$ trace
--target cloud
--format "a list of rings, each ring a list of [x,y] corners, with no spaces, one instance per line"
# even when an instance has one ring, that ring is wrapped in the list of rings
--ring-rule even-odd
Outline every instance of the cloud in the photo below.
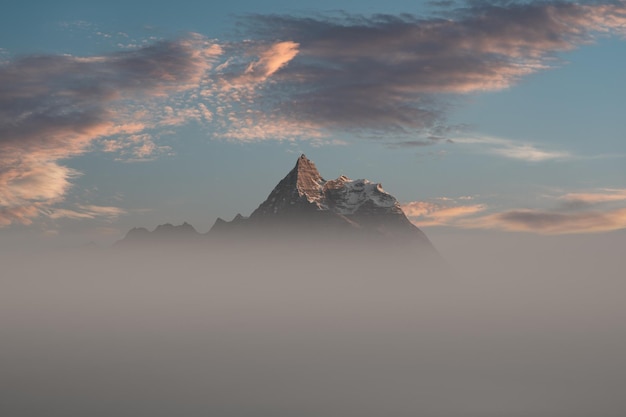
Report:
[[[510,231],[532,232],[542,234],[566,234],[604,232],[626,228],[626,208],[605,211],[588,211],[571,213],[536,210],[512,210],[490,215],[463,223],[465,227],[474,228],[493,228]]]
[[[79,205],[76,210],[64,209],[54,209],[49,212],[49,217],[53,219],[67,218],[74,219],[94,219],[99,217],[108,219],[109,220],[113,220],[119,217],[119,216],[127,213],[127,211],[118,207],[90,205]]]
[[[244,117],[240,118],[235,116],[231,117],[229,124],[225,127],[221,137],[231,140],[243,142],[251,142],[261,140],[292,140],[295,138],[306,138],[310,140],[316,141],[325,136],[315,124],[303,122],[299,123],[288,118],[277,116],[276,117],[268,116],[259,112],[250,112]]]
[[[224,49],[228,58],[215,68],[214,81],[206,87],[202,94],[208,98],[218,99],[216,105],[231,107],[233,103],[244,104],[252,103],[258,96],[254,90],[261,87],[277,72],[288,65],[299,52],[299,44],[290,41],[272,42],[257,41],[259,42],[244,41],[227,44]],[[242,113],[246,110],[239,108]]]
[[[272,101],[267,95],[268,89],[275,84],[275,79],[299,53],[299,44],[291,41],[257,41],[248,40],[222,44],[225,59],[215,67],[211,79],[204,83],[199,95],[204,102],[199,104],[205,121],[211,121],[215,137],[236,141],[280,140],[302,138],[317,138],[323,135],[318,126],[306,121],[293,119],[279,112],[268,110],[267,100]]]
[[[440,226],[454,226],[458,220],[486,210],[486,206],[482,204],[466,205],[459,205],[452,199],[445,198],[440,200],[444,203],[436,203],[420,201],[410,202],[402,205],[402,210],[417,227]]]
[[[502,90],[513,86],[526,76],[554,66],[556,54],[593,42],[600,36],[622,35],[626,33],[626,5],[622,2],[578,4],[553,1],[524,3],[496,2],[471,2],[467,7],[451,10],[438,17],[422,18],[409,15],[376,15],[369,17],[351,15],[302,17],[287,15],[251,15],[242,23],[252,38],[273,42],[286,40],[298,45],[298,53],[291,47],[289,64],[274,74],[275,84],[254,100],[277,113],[297,122],[307,122],[324,129],[333,129],[372,133],[382,136],[426,135],[445,124],[446,102],[458,94]],[[504,148],[494,150],[507,157],[537,161],[567,157],[567,154],[556,154],[531,148]],[[267,73],[266,61],[262,59],[257,62],[260,75]],[[249,67],[257,71],[256,63]]]
[[[464,137],[451,139],[452,142],[462,144],[481,146],[485,153],[496,155],[511,159],[515,159],[530,162],[542,162],[552,160],[566,160],[574,158],[574,155],[567,151],[547,150],[541,149],[536,145],[532,143],[523,143],[507,139],[484,136],[482,137]]]
[[[530,232],[549,235],[603,232],[626,228],[626,189],[603,188],[584,192],[573,192],[549,198],[558,202],[556,206],[550,209],[536,209],[528,208],[507,210],[478,217],[461,219],[455,226],[467,228],[497,229],[511,231]]]
[[[13,223],[18,223],[27,225],[32,224],[32,218],[39,216],[39,204],[34,203],[29,205],[16,206],[12,207],[0,207],[0,226],[7,226]]]
[[[198,35],[191,34],[185,38],[173,41],[162,41],[139,49],[98,56],[82,57],[66,55],[47,55],[27,56],[0,65],[0,226],[15,223],[30,223],[36,216],[54,213],[50,208],[64,199],[77,172],[62,165],[59,161],[82,154],[92,149],[96,140],[108,138],[104,145],[107,151],[124,151],[136,158],[149,158],[153,153],[162,151],[144,131],[156,126],[174,124],[172,120],[150,111],[150,106],[162,107],[171,98],[199,87],[216,57],[222,53],[220,47]],[[197,111],[206,118],[208,109],[204,108]],[[182,110],[176,122],[187,115]]]
[[[569,193],[559,197],[559,199],[570,205],[591,205],[600,203],[615,202],[626,201],[626,189],[615,189],[605,188],[594,192],[576,193]]]
[[[149,161],[154,159],[160,155],[169,153],[172,151],[171,147],[162,145],[157,145],[150,134],[140,134],[130,135],[123,138],[102,140],[103,152],[117,153],[119,155],[117,160],[128,162]]]
[[[59,202],[71,186],[70,180],[78,175],[76,171],[58,164],[54,161],[23,155],[6,153],[2,154],[2,147],[0,144],[0,226],[6,226],[14,223],[31,224],[33,218],[38,216],[46,206]]]
[[[298,48],[299,44],[289,41],[285,42],[279,42],[272,45],[259,53],[259,60],[249,64],[244,74],[257,82],[264,81],[294,58],[298,53]]]
[[[456,198],[441,197],[430,201],[414,201],[402,205],[402,210],[417,227],[446,226],[467,229],[495,229],[514,232],[528,232],[547,235],[574,234],[612,231],[626,228],[626,189],[602,188],[583,192],[572,192],[555,196],[542,196],[558,204],[550,208],[537,209],[531,208],[513,208],[496,212],[484,204],[465,204],[476,199],[472,196],[464,196]]]

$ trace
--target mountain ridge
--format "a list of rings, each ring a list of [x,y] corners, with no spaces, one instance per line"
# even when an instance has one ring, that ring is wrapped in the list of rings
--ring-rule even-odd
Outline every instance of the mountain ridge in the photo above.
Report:
[[[207,240],[217,242],[224,240],[279,240],[284,238],[304,240],[329,239],[336,241],[345,240],[391,244],[413,244],[422,252],[437,252],[423,232],[409,221],[396,198],[384,191],[380,183],[373,183],[366,179],[353,180],[344,175],[332,180],[324,179],[313,162],[303,154],[297,160],[295,166],[278,183],[263,202],[247,218],[238,213],[230,222],[218,217],[208,233],[200,234],[188,222],[176,227],[170,224],[159,226],[151,232],[143,228],[132,228],[120,243],[155,241],[168,242],[186,240],[190,241]]]

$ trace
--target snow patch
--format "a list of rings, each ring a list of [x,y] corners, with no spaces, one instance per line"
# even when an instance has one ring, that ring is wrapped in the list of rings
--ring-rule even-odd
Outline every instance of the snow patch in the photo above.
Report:
[[[354,213],[365,204],[369,203],[377,208],[386,209],[390,210],[400,206],[398,201],[392,196],[384,191],[380,183],[372,183],[365,179],[352,180],[344,176],[340,176],[338,179],[329,181],[325,184],[325,191],[327,191],[335,197],[332,205],[337,213],[345,215]]]

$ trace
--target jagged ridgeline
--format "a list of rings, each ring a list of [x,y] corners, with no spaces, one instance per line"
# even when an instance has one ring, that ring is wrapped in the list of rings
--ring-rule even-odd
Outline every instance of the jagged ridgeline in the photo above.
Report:
[[[302,154],[296,162],[295,166],[275,187],[264,202],[247,218],[238,213],[231,222],[218,218],[208,233],[202,235],[187,223],[179,226],[161,225],[151,232],[142,228],[132,229],[120,243],[156,241],[166,242],[179,241],[191,242],[204,241],[256,241],[260,240],[278,242],[282,239],[324,242],[358,242],[362,244],[374,243],[409,245],[424,253],[435,253],[434,248],[424,233],[409,221],[396,198],[384,191],[381,185],[364,179],[353,180],[343,175],[333,180],[324,180],[313,162]]]

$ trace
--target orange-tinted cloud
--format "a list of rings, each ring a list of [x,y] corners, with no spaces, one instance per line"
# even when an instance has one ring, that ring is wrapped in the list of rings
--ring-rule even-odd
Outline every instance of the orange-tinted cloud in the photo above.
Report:
[[[454,226],[459,219],[476,214],[485,210],[486,206],[481,204],[465,205],[457,205],[452,199],[445,199],[443,203],[438,203],[418,201],[407,203],[402,205],[402,210],[417,227],[440,226]]]
[[[207,84],[201,93],[203,98],[216,109],[211,113],[212,126],[217,132],[217,136],[236,141],[281,140],[293,140],[297,138],[318,138],[323,135],[319,126],[306,120],[295,120],[289,115],[273,111],[271,106],[265,106],[265,100],[271,95],[272,85],[280,83],[280,76],[299,53],[299,44],[291,41],[246,41],[227,45],[225,49],[228,58],[214,69],[213,82]]]
[[[527,208],[506,210],[481,216],[462,219],[455,224],[459,227],[466,228],[499,229],[508,231],[529,232],[548,235],[565,234],[604,232],[626,228],[626,189],[603,188],[582,192],[571,192],[556,197],[546,196],[552,201],[556,200],[558,204],[550,209],[535,209]]]
[[[438,226],[447,226],[468,229],[494,229],[517,232],[528,232],[549,235],[589,233],[612,231],[626,228],[626,189],[601,188],[582,192],[572,192],[555,196],[542,196],[551,202],[554,207],[546,209],[516,208],[495,212],[483,204],[460,204],[475,198],[468,196],[456,198],[437,198],[436,202],[416,201],[402,205],[402,209],[412,222],[419,227]],[[554,205],[555,200],[558,204]]]
[[[259,60],[249,64],[245,72],[245,74],[255,80],[264,81],[294,58],[298,53],[299,44],[289,41],[275,43],[259,53]]]
[[[494,214],[471,220],[465,221],[461,223],[464,227],[498,229],[509,231],[515,231],[530,232],[549,235],[558,234],[590,233],[611,231],[626,228],[626,208],[602,211],[564,212],[547,211],[526,209],[522,210],[512,210]]]
[[[103,217],[111,220],[115,219],[121,215],[126,214],[126,210],[117,207],[107,206],[85,205],[78,205],[75,210],[65,209],[54,209],[49,212],[49,217],[53,219],[67,218],[74,219],[93,219],[99,217]]]
[[[594,192],[570,193],[561,196],[560,199],[568,204],[592,204],[612,202],[626,201],[626,189],[612,189],[606,188]]]
[[[245,94],[250,92],[242,92],[232,91],[239,89],[250,90],[265,82],[278,71],[289,63],[299,52],[299,44],[291,41],[282,41],[268,44],[262,42],[258,44],[246,42],[240,44],[232,45],[229,51],[231,55],[229,59],[216,68],[218,73],[217,82],[219,86],[218,91],[208,90],[208,94],[212,95],[220,92],[228,92],[231,97],[236,100],[240,98],[238,94]],[[223,100],[228,96],[222,96]]]
[[[221,51],[220,47],[197,35],[192,34],[176,41],[165,41],[134,50],[98,56],[80,57],[65,55],[50,55],[28,56],[0,65],[0,192],[0,226],[15,223],[30,223],[36,216],[52,214],[51,207],[63,200],[77,172],[62,165],[59,161],[79,155],[90,150],[95,140],[109,138],[103,147],[110,151],[128,151],[134,158],[144,159],[160,149],[145,132],[148,128],[169,123],[153,112],[140,110],[153,102],[163,104],[168,99],[193,88],[198,88]],[[206,115],[208,108],[198,110],[199,114]]]

